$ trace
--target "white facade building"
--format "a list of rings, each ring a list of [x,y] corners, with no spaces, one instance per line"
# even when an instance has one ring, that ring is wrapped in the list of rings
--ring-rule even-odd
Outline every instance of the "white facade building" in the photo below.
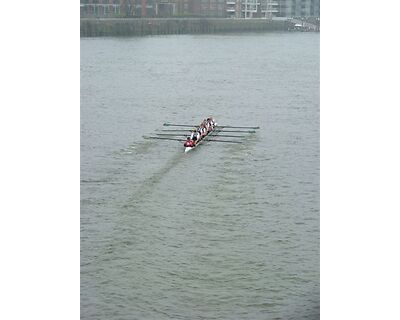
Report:
[[[226,16],[232,18],[262,18],[285,17],[319,17],[320,11],[320,0],[226,0]]]

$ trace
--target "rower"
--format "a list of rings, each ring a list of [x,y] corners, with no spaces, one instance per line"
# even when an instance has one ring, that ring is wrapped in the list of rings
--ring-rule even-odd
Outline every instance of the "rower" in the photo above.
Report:
[[[208,120],[213,128],[215,125],[215,120],[210,116],[207,120]]]
[[[194,144],[196,144],[199,138],[198,133],[198,132],[194,130],[191,135],[190,137],[192,141],[193,139]]]
[[[191,137],[187,137],[187,139],[184,143],[184,147],[194,147],[194,141],[189,138]]]
[[[193,139],[196,144],[199,140],[200,140],[201,136],[200,132],[198,131],[197,130]]]

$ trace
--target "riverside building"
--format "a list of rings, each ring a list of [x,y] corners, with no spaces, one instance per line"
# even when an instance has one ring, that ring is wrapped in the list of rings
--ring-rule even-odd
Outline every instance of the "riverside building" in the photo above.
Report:
[[[80,9],[81,17],[129,17],[138,18],[145,17],[149,18],[176,17],[206,17],[229,18],[242,18],[246,19],[257,18],[263,18],[270,19],[276,17],[319,17],[320,11],[320,0],[80,0]]]

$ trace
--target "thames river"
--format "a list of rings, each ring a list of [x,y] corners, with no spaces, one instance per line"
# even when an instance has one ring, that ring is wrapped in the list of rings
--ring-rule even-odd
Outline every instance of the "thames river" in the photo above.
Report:
[[[271,33],[159,36],[136,38],[81,38],[81,319],[319,319],[319,160],[319,33]],[[258,131],[242,139],[243,145],[207,142],[185,155],[182,146],[178,141],[146,140],[141,136],[151,134],[162,128],[164,122],[197,124],[211,114],[221,125],[260,126]]]

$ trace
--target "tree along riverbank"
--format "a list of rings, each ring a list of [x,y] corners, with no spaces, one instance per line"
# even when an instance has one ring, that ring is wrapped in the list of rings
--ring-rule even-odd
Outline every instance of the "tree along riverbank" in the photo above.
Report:
[[[147,18],[143,19],[125,18],[106,19],[86,18],[80,19],[80,33],[81,37],[127,36],[140,36],[151,35],[174,34],[189,34],[212,33],[245,32],[282,31],[287,31],[290,27],[290,20],[242,19],[198,18],[159,18],[155,19]]]

